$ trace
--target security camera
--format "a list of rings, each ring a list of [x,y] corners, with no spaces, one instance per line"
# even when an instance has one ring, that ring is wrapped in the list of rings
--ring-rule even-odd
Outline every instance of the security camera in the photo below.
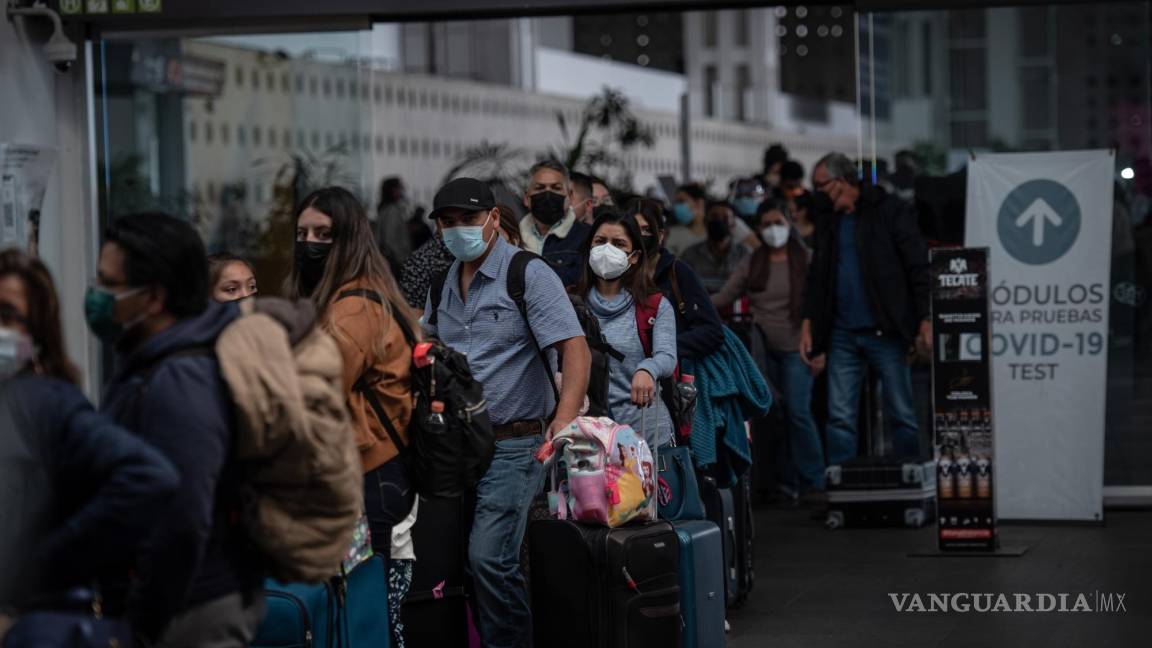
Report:
[[[32,7],[18,7],[10,5],[6,8],[9,21],[16,16],[30,17],[35,16],[47,18],[53,23],[53,31],[43,49],[46,59],[61,73],[67,73],[77,58],[77,47],[64,33],[59,14],[38,1]]]
[[[77,46],[60,31],[56,29],[43,48],[45,56],[49,62],[53,64],[59,72],[63,73],[68,71],[77,58]]]

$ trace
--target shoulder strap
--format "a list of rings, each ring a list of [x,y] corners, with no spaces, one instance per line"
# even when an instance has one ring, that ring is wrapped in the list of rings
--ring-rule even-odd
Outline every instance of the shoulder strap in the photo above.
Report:
[[[638,335],[647,358],[652,356],[652,334],[659,309],[660,302],[663,297],[661,293],[657,292],[647,296],[643,301],[637,301],[634,309]]]
[[[438,309],[442,300],[443,290],[449,274],[449,269],[437,273],[432,279],[429,292],[430,302],[430,313],[426,314],[426,321],[432,326],[438,326]]]
[[[537,258],[543,261],[542,257],[527,251],[520,251],[515,254],[510,262],[507,275],[506,290],[509,296],[514,302],[524,322],[526,330],[536,348],[547,375],[555,396],[557,406],[559,405],[560,395],[551,367],[544,349],[541,348],[533,331],[528,317],[525,297],[526,289],[526,269],[529,263]]]
[[[676,269],[678,261],[674,259],[669,269],[670,288],[674,298],[674,305],[679,313],[683,316],[687,310],[680,288]]]
[[[367,299],[383,306],[385,302],[384,298],[377,292],[369,289],[349,289],[338,294],[336,302],[351,297],[358,297]],[[404,320],[393,315],[393,320],[401,330],[408,344],[413,347],[418,343],[415,334]],[[388,303],[394,313],[397,308],[396,304]]]
[[[365,380],[363,375],[353,384],[353,389],[363,395],[387,433],[400,454],[406,454],[407,447],[401,440],[398,432],[392,423],[381,403],[377,394]],[[383,306],[385,302],[382,296],[375,291],[367,289],[351,289],[341,292],[337,297],[337,301],[351,297],[358,297],[367,299]],[[410,345],[415,345],[415,338],[412,332],[401,318],[393,317],[393,319],[401,329]],[[389,305],[395,310],[395,304]]]
[[[392,423],[382,405],[376,392],[366,382],[363,376],[360,377],[352,388],[363,395],[379,421],[383,426],[389,437],[397,449],[400,455],[406,454],[408,449],[401,439],[398,432]]]

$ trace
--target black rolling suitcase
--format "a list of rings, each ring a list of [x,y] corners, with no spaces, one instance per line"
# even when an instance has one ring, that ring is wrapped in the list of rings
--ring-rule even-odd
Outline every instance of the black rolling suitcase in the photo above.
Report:
[[[681,634],[679,570],[679,539],[670,523],[660,522],[612,529],[567,521],[549,520],[532,522],[528,532],[532,570],[531,589],[535,646],[552,648],[664,648],[679,646]]]
[[[935,517],[936,471],[934,462],[909,461],[889,458],[857,458],[840,465],[830,466],[826,472],[826,485],[828,500],[827,528],[833,529],[848,526],[903,526],[919,528]]]
[[[418,648],[426,646],[464,647],[468,645],[468,621],[466,585],[466,552],[468,533],[470,529],[470,504],[462,498],[421,498],[416,522],[411,532],[418,559],[414,562],[412,583],[402,609],[406,645]]]
[[[732,607],[740,607],[745,603],[754,587],[755,575],[755,567],[754,552],[756,535],[752,504],[753,500],[751,476],[745,473],[731,490],[734,508],[736,533],[735,534],[737,595]]]
[[[714,478],[701,475],[698,480],[708,519],[716,524],[720,528],[723,542],[723,556],[725,599],[726,608],[737,606],[740,593],[739,578],[739,567],[736,513],[734,499],[730,490],[718,488]]]

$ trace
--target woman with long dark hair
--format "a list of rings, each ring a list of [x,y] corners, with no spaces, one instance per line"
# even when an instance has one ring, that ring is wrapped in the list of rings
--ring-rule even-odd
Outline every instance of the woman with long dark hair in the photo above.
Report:
[[[608,398],[609,414],[616,421],[644,432],[647,443],[654,449],[671,441],[673,428],[671,416],[659,394],[659,382],[673,375],[677,361],[675,316],[670,303],[660,295],[645,272],[646,254],[637,222],[623,213],[607,208],[598,208],[591,236],[583,246],[584,269],[578,290],[585,299],[591,313],[596,317],[606,342],[622,355],[623,359],[609,358]],[[642,325],[649,341],[646,349],[639,329]],[[646,413],[640,410],[650,407],[654,409]]]
[[[790,497],[805,491],[818,493],[824,489],[824,452],[811,409],[813,373],[802,361],[799,354],[800,325],[802,320],[802,306],[809,261],[809,252],[785,215],[786,203],[779,199],[769,199],[757,208],[759,233],[764,243],[752,256],[742,261],[721,290],[712,296],[714,305],[728,304],[744,296],[748,296],[756,332],[765,343],[765,376],[778,390],[789,421],[790,455],[780,467]]]
[[[114,619],[94,621],[82,614],[67,615],[96,600],[99,593],[90,588],[102,575],[131,568],[140,541],[163,514],[163,508],[180,481],[173,465],[151,446],[96,412],[76,385],[78,374],[66,355],[61,331],[59,302],[50,274],[40,261],[14,248],[0,253],[0,508],[6,512],[0,535],[0,609],[14,608],[23,615],[6,639],[6,646],[61,645],[85,623],[104,626],[96,629],[128,646],[133,638],[125,622]]]
[[[678,358],[701,359],[719,350],[724,344],[725,339],[723,325],[707,291],[692,268],[663,247],[667,224],[665,210],[659,202],[645,198],[637,198],[627,204],[625,211],[639,227],[646,256],[645,268],[649,279],[672,305],[675,314]]]
[[[416,499],[405,466],[398,458],[397,436],[401,444],[408,444],[407,430],[413,409],[409,379],[412,345],[421,331],[385,260],[373,240],[364,205],[346,189],[331,187],[312,192],[301,204],[296,213],[295,263],[288,281],[288,294],[295,298],[311,298],[318,308],[319,321],[337,342],[344,360],[344,382],[364,472],[365,508],[376,554],[390,556],[392,528],[408,516]],[[394,630],[399,622],[399,605],[389,605]],[[381,420],[376,413],[377,404],[388,420]]]

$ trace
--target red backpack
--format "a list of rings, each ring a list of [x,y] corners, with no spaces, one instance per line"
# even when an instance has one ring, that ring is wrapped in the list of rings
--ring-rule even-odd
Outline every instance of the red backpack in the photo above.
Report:
[[[690,436],[695,403],[689,403],[683,398],[678,386],[682,378],[678,363],[671,377],[659,380],[662,398],[672,418],[674,428],[677,432],[680,440],[686,440]],[[656,292],[641,301],[636,302],[635,314],[638,334],[646,356],[652,357],[652,336],[660,304],[664,296],[661,292]]]

